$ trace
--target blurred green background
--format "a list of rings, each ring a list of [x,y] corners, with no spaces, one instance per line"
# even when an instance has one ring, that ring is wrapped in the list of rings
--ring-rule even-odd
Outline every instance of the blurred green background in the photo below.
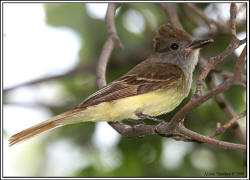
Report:
[[[61,176],[84,177],[204,177],[245,177],[246,170],[243,152],[239,151],[222,149],[211,145],[195,143],[179,142],[171,139],[158,136],[135,137],[131,138],[121,136],[105,123],[85,123],[66,126],[52,131],[12,148],[5,148],[4,157],[8,165],[4,166],[6,176]],[[48,26],[59,28],[69,28],[77,34],[81,45],[77,56],[77,61],[72,68],[71,74],[69,70],[64,72],[57,78],[28,86],[35,91],[43,86],[54,88],[53,83],[61,87],[56,90],[60,95],[61,100],[57,98],[53,103],[41,100],[33,103],[44,108],[52,115],[56,115],[76,106],[85,98],[98,89],[95,80],[95,65],[107,36],[105,28],[104,15],[108,4],[62,3],[48,3],[42,5],[45,12],[45,19]],[[118,34],[125,49],[114,48],[107,70],[107,81],[111,82],[127,71],[132,67],[149,56],[152,52],[153,38],[156,28],[169,21],[163,11],[155,3],[121,3],[117,10],[115,20]],[[206,57],[215,56],[226,48],[231,39],[230,33],[216,32],[211,34],[205,24],[195,13],[190,13],[202,26],[198,27],[189,20],[183,10],[182,4],[177,3],[177,11],[185,30],[197,38],[203,39],[212,37],[216,42],[202,49],[201,54]],[[228,119],[212,98],[188,114],[184,124],[192,130],[207,135],[215,129],[217,122],[225,123]],[[228,25],[230,4],[218,3],[201,3],[196,5],[202,9],[208,14],[215,14],[211,17]],[[224,92],[225,97],[238,114],[246,109],[246,90],[238,85]],[[233,71],[235,66],[235,61],[239,55],[238,50],[219,64],[217,69]],[[4,107],[14,104],[21,106],[25,103],[16,102],[13,96],[15,89],[3,92],[3,99]],[[223,134],[215,138],[226,141],[239,143],[230,128]],[[194,85],[191,93],[176,110],[161,117],[168,121],[189,99],[194,89]],[[244,38],[246,30],[246,22],[242,21],[237,32],[241,38]],[[4,136],[5,146],[10,135],[7,126],[4,130]],[[244,117],[239,121],[244,133],[246,128],[246,121]],[[195,81],[200,71],[196,70],[194,76]],[[218,83],[222,82],[222,78],[217,78]],[[204,93],[208,90],[204,83]],[[64,39],[62,38],[59,43],[64,43]],[[19,76],[13,72],[12,76]],[[21,7],[27,4],[20,4]],[[225,173],[232,173],[225,176]],[[220,8],[225,9],[220,12]],[[12,170],[5,169],[10,167]],[[242,3],[237,5],[241,7]],[[6,120],[4,115],[4,124]]]

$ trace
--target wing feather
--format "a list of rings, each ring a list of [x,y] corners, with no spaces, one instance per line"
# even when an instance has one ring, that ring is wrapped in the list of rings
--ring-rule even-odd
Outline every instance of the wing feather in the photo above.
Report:
[[[138,65],[126,74],[120,78],[101,89],[96,92],[90,96],[78,106],[75,109],[75,111],[81,110],[84,108],[91,106],[96,105],[103,102],[108,102],[123,98],[137,95],[142,94],[161,89],[169,87],[175,83],[178,79],[183,77],[183,73],[181,69],[175,65],[159,62],[154,63],[142,63]],[[144,66],[143,68],[140,66]]]

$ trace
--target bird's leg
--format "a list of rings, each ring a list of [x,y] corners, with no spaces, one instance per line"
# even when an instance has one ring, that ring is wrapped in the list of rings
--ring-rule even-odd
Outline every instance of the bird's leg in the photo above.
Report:
[[[143,121],[132,119],[126,119],[126,120],[135,124],[136,125],[145,124]]]
[[[151,116],[143,114],[144,113],[138,113],[135,115],[139,117],[139,118],[152,120],[152,121],[160,123],[167,123],[165,121]]]

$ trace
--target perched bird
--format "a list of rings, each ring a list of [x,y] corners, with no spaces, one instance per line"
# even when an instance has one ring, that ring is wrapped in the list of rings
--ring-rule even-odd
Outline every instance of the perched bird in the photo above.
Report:
[[[79,105],[73,109],[56,116],[22,131],[10,137],[9,142],[10,146],[25,140],[43,132],[62,126],[69,124],[91,121],[93,122],[106,121],[119,121],[129,119],[140,120],[139,114],[143,114],[151,116],[157,116],[171,111],[175,109],[189,93],[191,86],[193,72],[197,63],[200,49],[203,45],[213,42],[213,39],[196,41],[187,33],[170,25],[162,25],[157,31],[154,40],[154,51],[151,56],[136,66],[121,77],[91,95]]]

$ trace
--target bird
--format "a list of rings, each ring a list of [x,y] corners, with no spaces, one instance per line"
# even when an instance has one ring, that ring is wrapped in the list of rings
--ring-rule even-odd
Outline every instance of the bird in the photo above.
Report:
[[[175,27],[169,24],[164,24],[157,29],[154,38],[153,52],[149,57],[134,67],[129,71],[117,79],[105,86],[88,97],[80,104],[74,108],[24,130],[14,135],[9,138],[9,146],[19,143],[44,132],[66,125],[83,122],[116,121],[120,121],[128,119],[138,120],[142,118],[139,114],[147,115],[153,117],[167,113],[174,110],[188,95],[191,87],[193,72],[198,61],[200,49],[205,45],[213,42],[213,39],[201,40],[196,40],[189,34],[183,30]]]

